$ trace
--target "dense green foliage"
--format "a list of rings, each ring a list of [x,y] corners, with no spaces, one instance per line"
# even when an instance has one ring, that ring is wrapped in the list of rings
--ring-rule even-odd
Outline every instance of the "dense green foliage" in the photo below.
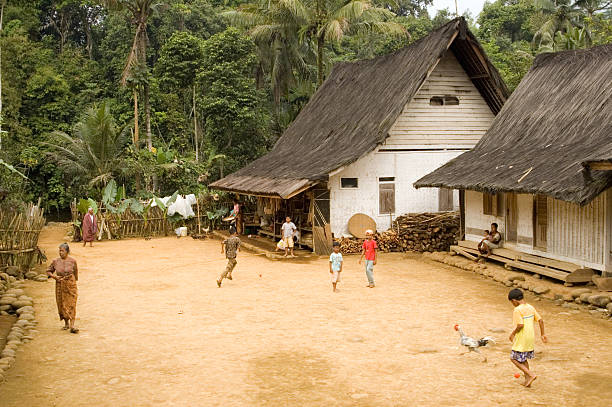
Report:
[[[157,196],[200,191],[208,183],[240,167],[265,153],[300,111],[334,63],[373,57],[392,52],[426,35],[435,28],[454,17],[447,9],[429,17],[426,8],[432,0],[252,0],[0,0],[2,18],[0,22],[1,78],[0,205],[41,198],[47,209],[64,210],[72,199],[90,196],[98,200],[111,180],[130,196]],[[587,47],[612,42],[612,12],[609,0],[497,0],[486,4],[479,16],[467,19],[511,90],[516,87],[538,53]]]

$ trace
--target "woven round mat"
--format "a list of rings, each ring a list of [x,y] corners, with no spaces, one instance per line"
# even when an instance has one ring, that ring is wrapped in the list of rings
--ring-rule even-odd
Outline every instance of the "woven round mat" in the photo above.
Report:
[[[355,237],[360,238],[365,238],[365,231],[369,229],[376,231],[376,222],[372,218],[365,214],[359,213],[352,216],[349,220],[348,225],[348,229],[351,234]]]

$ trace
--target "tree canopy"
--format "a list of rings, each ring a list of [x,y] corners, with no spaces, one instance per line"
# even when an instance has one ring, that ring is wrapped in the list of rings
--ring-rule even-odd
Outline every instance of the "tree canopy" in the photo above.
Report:
[[[41,198],[46,209],[65,210],[73,198],[100,198],[103,188],[111,179],[122,185],[131,197],[202,191],[208,183],[264,154],[296,116],[336,62],[364,59],[390,53],[422,37],[455,16],[447,9],[430,16],[427,9],[432,0],[153,0],[0,0],[0,205]],[[497,0],[486,3],[478,16],[466,18],[511,90],[516,87],[538,53],[587,47],[612,42],[612,3],[608,0]]]

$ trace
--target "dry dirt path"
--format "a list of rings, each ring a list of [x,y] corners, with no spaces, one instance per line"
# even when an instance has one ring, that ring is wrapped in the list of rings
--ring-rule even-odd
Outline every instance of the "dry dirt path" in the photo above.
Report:
[[[71,245],[79,266],[78,336],[62,331],[55,311],[53,284],[28,282],[27,291],[34,298],[39,332],[34,340],[20,348],[15,366],[7,373],[7,382],[0,384],[0,407],[75,406],[487,406],[605,406],[612,400],[612,342],[610,323],[585,314],[571,315],[547,302],[533,302],[546,320],[550,345],[537,344],[536,371],[540,376],[531,390],[522,388],[507,357],[510,347],[507,338],[512,309],[505,297],[508,289],[473,274],[397,254],[382,255],[374,273],[379,287],[369,290],[357,257],[347,256],[340,293],[332,293],[325,258],[309,262],[269,260],[246,252],[240,253],[234,279],[218,290],[214,279],[225,264],[217,241],[196,241],[191,238],[98,242],[94,248]],[[452,325],[461,322],[468,334],[485,335],[492,328],[506,328],[506,333],[493,333],[500,341],[496,347],[486,350],[489,362],[483,364],[475,354],[460,356]],[[65,235],[58,227],[45,229],[40,241],[50,258]]]

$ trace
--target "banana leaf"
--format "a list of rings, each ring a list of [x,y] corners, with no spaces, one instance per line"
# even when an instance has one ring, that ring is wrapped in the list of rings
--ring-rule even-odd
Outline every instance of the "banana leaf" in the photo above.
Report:
[[[110,180],[104,189],[103,194],[102,201],[103,201],[105,205],[109,206],[114,203],[117,195],[117,185],[115,181],[114,180]]]
[[[95,215],[96,214],[98,213],[98,207],[97,202],[90,198],[89,197],[87,201],[90,208],[91,207],[93,210]]]

